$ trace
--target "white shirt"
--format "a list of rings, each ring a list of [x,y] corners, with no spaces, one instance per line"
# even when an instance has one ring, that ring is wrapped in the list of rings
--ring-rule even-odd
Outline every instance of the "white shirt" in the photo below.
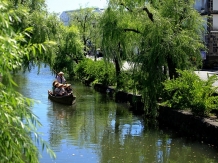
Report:
[[[55,94],[62,95],[65,93],[65,89],[63,87],[62,87],[55,88],[55,92],[54,90]]]
[[[58,75],[57,77],[57,81],[62,84],[64,84],[66,81],[63,75],[62,76]]]

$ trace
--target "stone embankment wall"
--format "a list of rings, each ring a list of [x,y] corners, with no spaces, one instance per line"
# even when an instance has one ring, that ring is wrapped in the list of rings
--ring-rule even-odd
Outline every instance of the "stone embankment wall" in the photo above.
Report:
[[[99,92],[103,93],[107,93],[109,96],[115,100],[115,102],[122,103],[128,103],[130,107],[131,110],[136,114],[143,114],[144,110],[143,111],[144,105],[142,101],[142,97],[141,95],[137,95],[123,91],[115,91],[115,88],[109,86],[105,86],[99,83],[97,83],[94,85],[94,89]]]
[[[180,134],[192,139],[197,140],[200,142],[216,146],[218,147],[218,120],[216,116],[212,117],[208,117],[208,118],[196,116],[189,112],[188,111],[174,110],[170,108],[166,107],[160,107],[159,112],[158,120],[161,125],[167,126],[174,129]]]
[[[196,116],[189,112],[188,111],[174,110],[170,108],[166,107],[161,107],[161,105],[158,111],[159,111],[159,116],[157,117],[158,121],[161,126],[166,126],[174,130],[179,134],[188,138],[196,140],[203,143],[209,144],[213,146],[217,146],[218,148],[218,119],[216,116],[207,118],[203,117]],[[121,91],[115,92],[115,89],[111,87],[105,86],[101,84],[94,84],[94,89],[102,93],[106,93],[110,96],[116,101],[114,102],[124,103],[128,103],[130,107],[130,111],[131,110],[136,114],[143,114],[144,112],[143,107],[144,109],[144,105],[141,100],[141,96],[137,95],[135,95]]]

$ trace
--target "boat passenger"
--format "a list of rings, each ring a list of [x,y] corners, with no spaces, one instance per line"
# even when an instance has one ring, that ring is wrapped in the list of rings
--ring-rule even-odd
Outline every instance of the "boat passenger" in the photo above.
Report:
[[[56,85],[54,84],[57,83],[57,80],[54,80],[52,84],[52,86]]]
[[[59,83],[55,80],[52,84],[52,89],[53,95],[55,93],[55,89]]]
[[[62,84],[65,84],[66,82],[66,80],[63,75],[65,74],[63,72],[59,72],[56,78],[57,78],[57,81]]]
[[[66,92],[63,86],[64,85],[59,83],[55,89],[55,95],[57,96],[61,96],[66,95]]]
[[[72,91],[71,84],[65,84],[64,87],[65,87],[65,91],[66,91],[68,95],[72,93]]]

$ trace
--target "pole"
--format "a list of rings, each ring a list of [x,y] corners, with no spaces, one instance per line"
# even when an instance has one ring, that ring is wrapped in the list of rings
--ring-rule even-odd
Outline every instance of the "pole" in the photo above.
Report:
[[[80,95],[78,96],[81,97],[81,96],[76,90],[72,88],[72,90],[76,92],[76,94]]]

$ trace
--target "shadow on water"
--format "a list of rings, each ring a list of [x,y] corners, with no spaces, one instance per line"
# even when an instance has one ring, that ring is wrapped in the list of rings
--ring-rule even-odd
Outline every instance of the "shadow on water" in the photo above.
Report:
[[[77,98],[75,105],[69,106],[53,102],[48,99],[47,90],[51,88],[51,84],[54,79],[49,68],[42,68],[37,76],[37,70],[33,69],[30,73],[20,74],[16,75],[16,81],[19,86],[18,91],[25,95],[38,101],[32,108],[33,111],[38,117],[43,126],[38,131],[43,133],[43,139],[49,143],[51,147],[55,152],[57,156],[56,160],[52,160],[45,151],[41,152],[41,147],[39,146],[39,150],[42,154],[41,163],[48,163],[52,162],[61,163],[70,163],[74,162],[89,163],[129,163],[133,162],[144,163],[195,163],[218,162],[217,151],[207,145],[188,140],[175,134],[170,129],[159,127],[160,125],[156,120],[152,121],[131,113],[125,104],[116,103],[109,97],[105,94],[101,94],[97,92],[91,87],[86,87],[79,82],[73,81],[69,81],[75,90]]]

